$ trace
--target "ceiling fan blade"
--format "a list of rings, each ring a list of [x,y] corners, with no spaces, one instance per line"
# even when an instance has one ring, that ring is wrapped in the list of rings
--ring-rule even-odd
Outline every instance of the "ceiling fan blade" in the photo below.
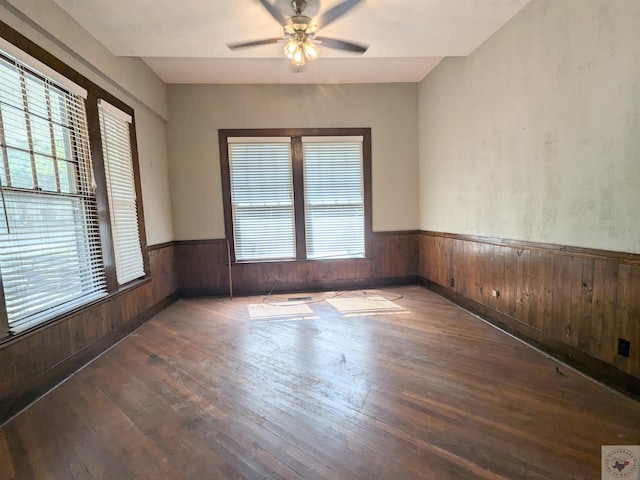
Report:
[[[362,45],[337,39],[324,37],[314,37],[314,40],[318,41],[323,47],[327,47],[342,50],[354,52],[359,53],[363,53],[367,51],[368,47],[367,45]]]
[[[283,26],[287,25],[287,18],[267,0],[259,0],[263,6],[271,15],[275,20]]]
[[[227,46],[229,49],[234,50],[248,47],[252,47],[261,45],[272,44],[282,41],[282,38],[273,38],[269,39],[266,39],[254,41],[238,43],[228,43]]]
[[[323,28],[332,23],[350,10],[355,6],[363,0],[346,0],[341,3],[327,11],[318,19],[317,24],[317,28]]]

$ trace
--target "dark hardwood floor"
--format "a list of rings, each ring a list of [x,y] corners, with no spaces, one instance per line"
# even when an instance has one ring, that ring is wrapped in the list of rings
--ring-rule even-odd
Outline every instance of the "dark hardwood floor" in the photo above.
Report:
[[[513,339],[419,285],[378,290],[269,297],[181,299],[160,313],[127,338],[0,429],[0,478],[5,479],[415,479],[600,479],[600,445],[640,444],[640,404],[612,392]],[[293,302],[287,298],[310,295],[313,301]]]

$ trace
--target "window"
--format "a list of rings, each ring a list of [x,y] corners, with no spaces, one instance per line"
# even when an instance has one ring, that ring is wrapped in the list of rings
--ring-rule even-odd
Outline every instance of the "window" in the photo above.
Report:
[[[226,230],[235,262],[248,262],[284,260],[313,260],[347,258],[364,258],[368,252],[371,234],[370,159],[370,129],[306,129],[286,130],[275,129],[271,130],[223,130],[219,132]]]
[[[302,137],[303,142],[306,244],[307,258],[312,259],[348,257],[352,258],[365,256],[364,230],[365,226],[362,149],[362,137]]]
[[[88,302],[107,291],[102,265],[95,187],[93,183],[84,102],[80,96],[65,91],[16,62],[3,58],[0,63],[0,175],[3,217],[0,223],[0,263],[8,323],[12,329],[21,329],[58,313],[61,306],[73,307],[77,303]]]
[[[229,145],[230,176],[236,260],[242,261],[295,259],[295,234],[292,169],[290,139],[230,138]]]
[[[26,54],[0,38],[0,188],[0,289],[0,334],[20,332],[101,298],[118,289],[115,278],[121,283],[145,276],[138,225],[129,123],[98,105],[98,95],[111,96],[86,80],[86,85],[79,86],[60,73]],[[13,36],[20,41],[20,35],[13,31]],[[107,171],[102,170],[103,161]]]
[[[139,232],[135,185],[130,136],[130,129],[131,117],[107,102],[101,101],[99,105],[100,126],[104,160],[106,182],[111,215],[110,216],[115,258],[116,273],[118,284],[123,285],[144,275],[144,269]]]

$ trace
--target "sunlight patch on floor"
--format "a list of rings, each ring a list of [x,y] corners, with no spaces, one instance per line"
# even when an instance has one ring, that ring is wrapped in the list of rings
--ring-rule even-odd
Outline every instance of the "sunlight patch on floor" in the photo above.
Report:
[[[283,302],[277,303],[269,303],[251,304],[247,305],[249,315],[252,320],[267,320],[271,321],[276,320],[305,320],[318,318],[309,306],[303,303]]]
[[[397,304],[378,295],[366,297],[340,297],[329,299],[326,301],[345,316],[347,316],[382,314],[403,313],[408,311]]]

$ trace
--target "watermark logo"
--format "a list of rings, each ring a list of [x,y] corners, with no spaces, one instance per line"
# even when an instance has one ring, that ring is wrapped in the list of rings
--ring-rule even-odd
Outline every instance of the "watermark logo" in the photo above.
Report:
[[[615,480],[619,479],[632,480],[640,480],[640,445],[635,446],[602,446],[602,480]]]

